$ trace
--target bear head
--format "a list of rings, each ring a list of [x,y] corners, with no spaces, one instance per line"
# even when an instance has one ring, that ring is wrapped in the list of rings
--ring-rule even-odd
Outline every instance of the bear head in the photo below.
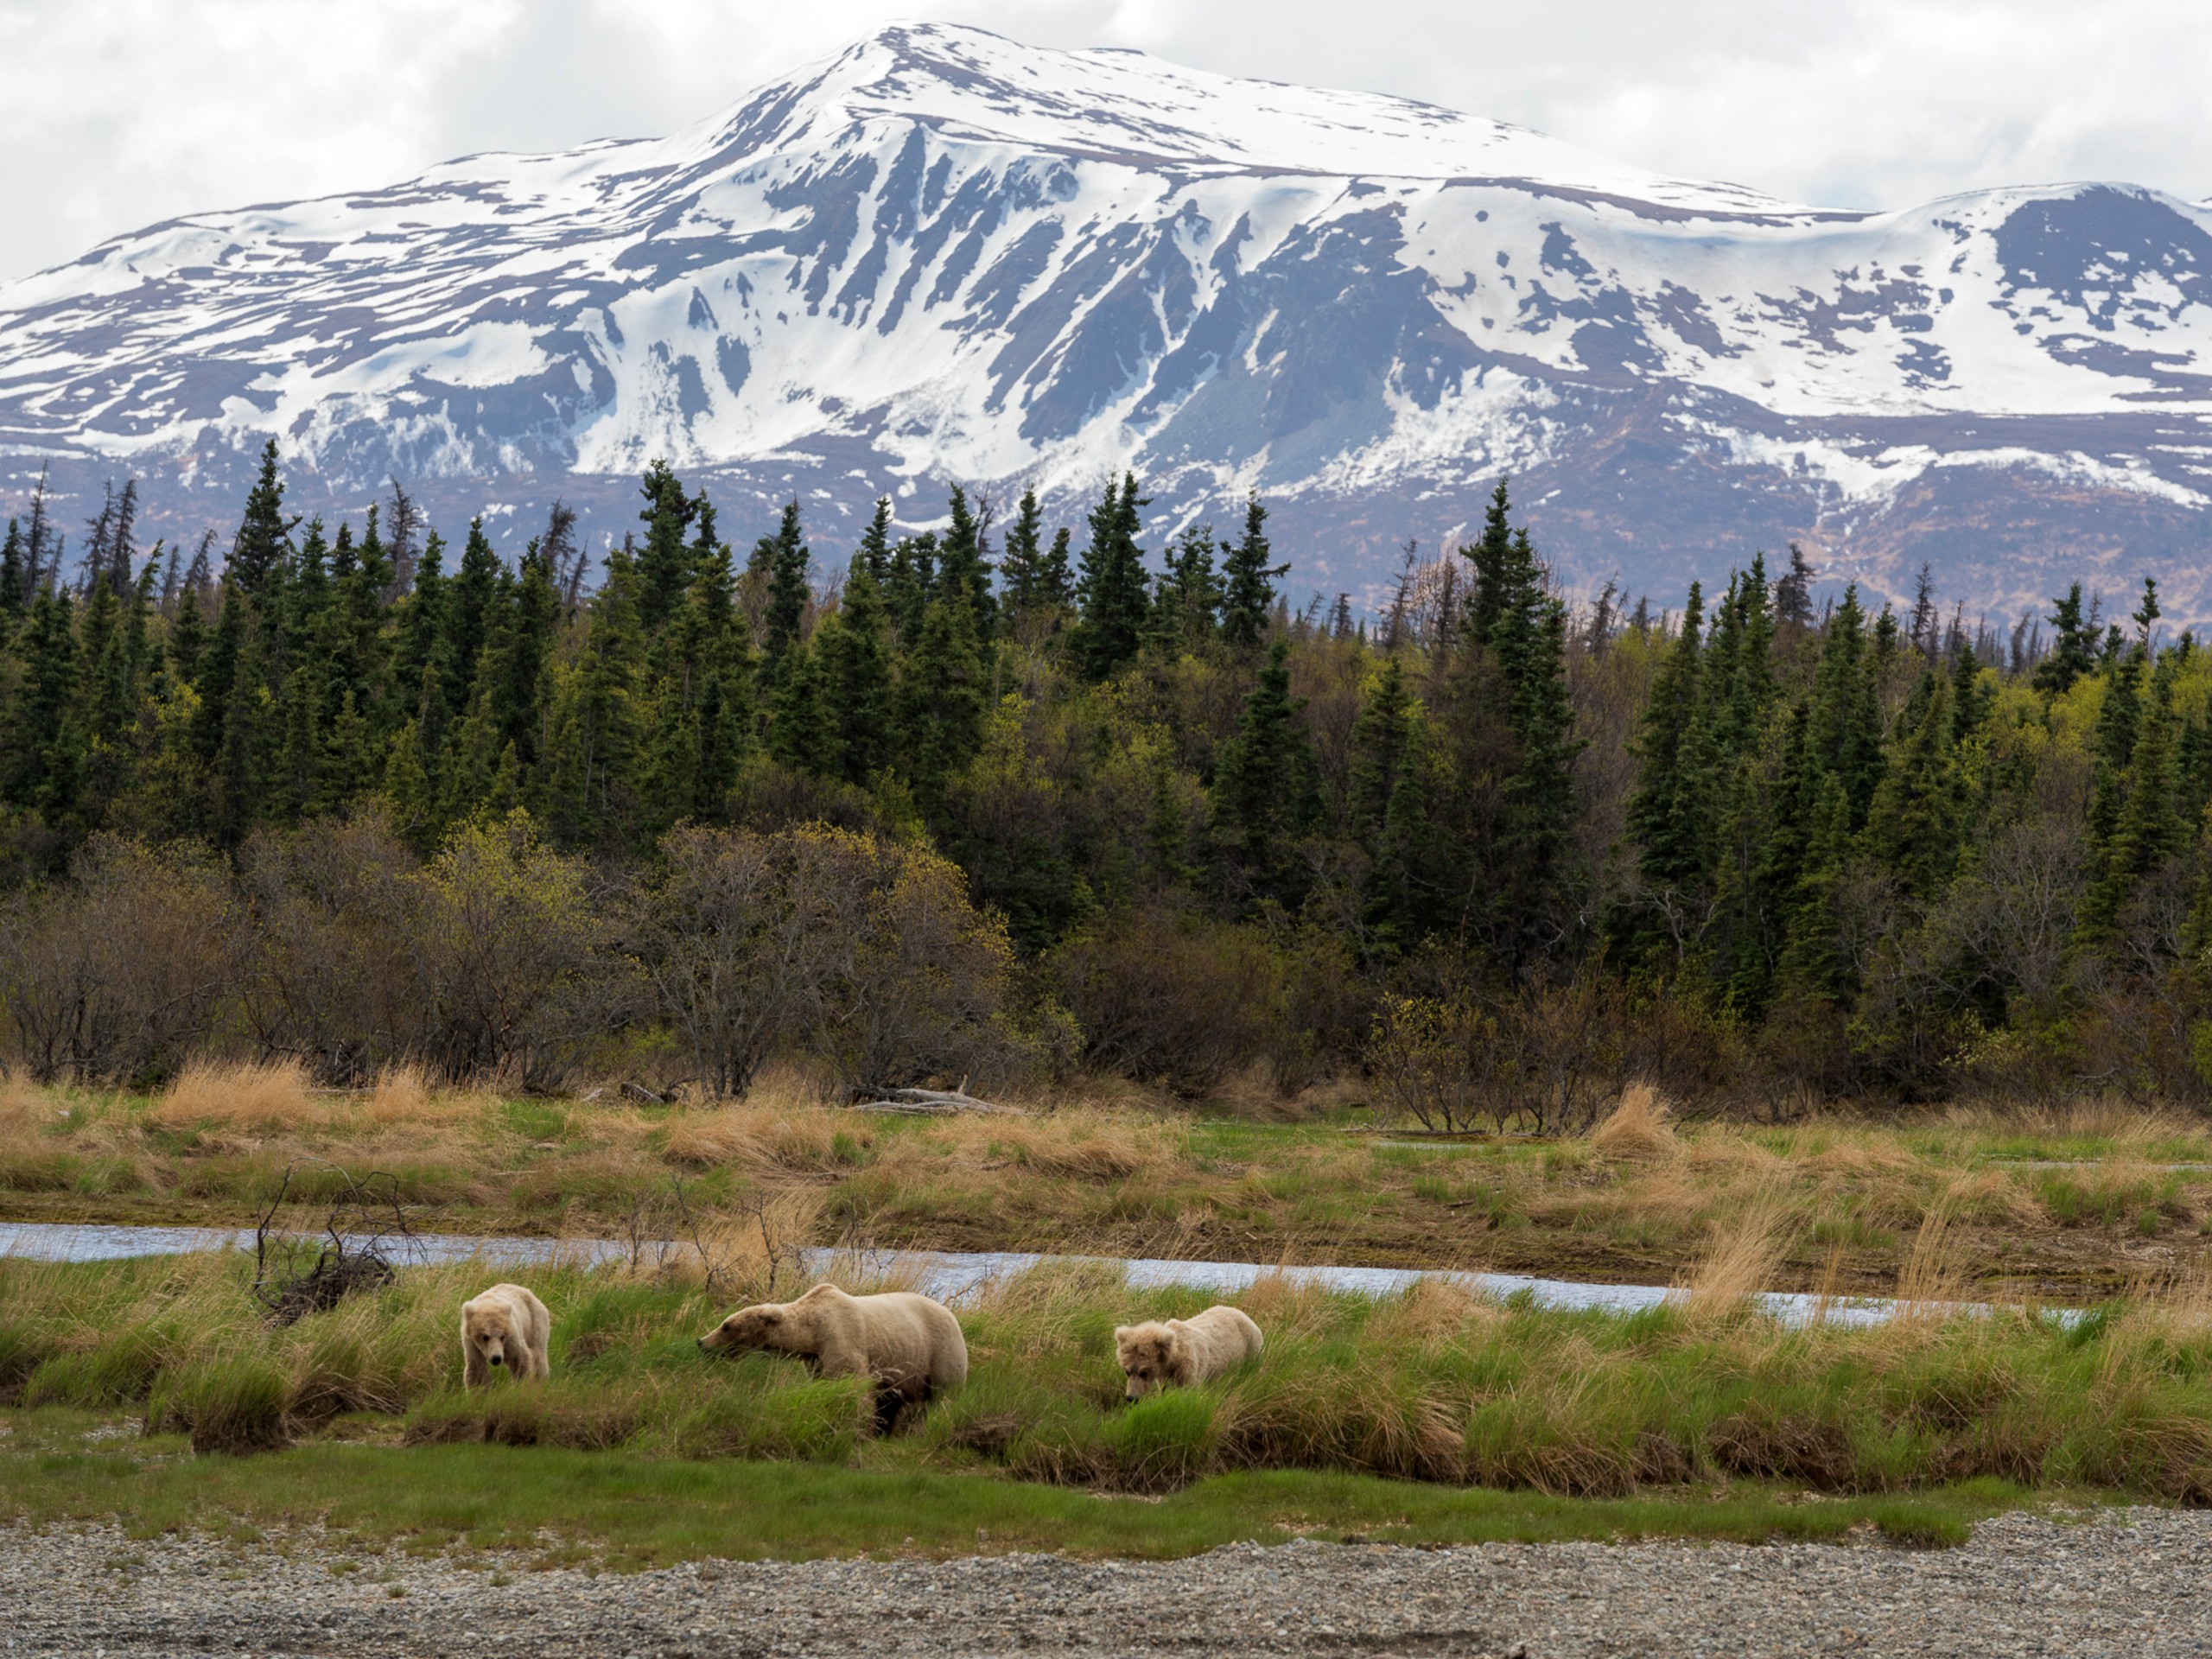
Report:
[[[470,1306],[465,1313],[464,1338],[470,1350],[481,1357],[489,1365],[513,1367],[524,1364],[525,1348],[505,1306],[495,1305],[488,1307]]]
[[[1155,1321],[1138,1325],[1117,1327],[1114,1332],[1118,1359],[1126,1378],[1125,1400],[1132,1402],[1179,1379],[1183,1372],[1184,1339],[1181,1332],[1172,1325]]]
[[[759,1350],[781,1350],[788,1340],[788,1316],[783,1305],[764,1304],[742,1308],[732,1313],[711,1331],[698,1338],[697,1344],[702,1351],[741,1352]]]

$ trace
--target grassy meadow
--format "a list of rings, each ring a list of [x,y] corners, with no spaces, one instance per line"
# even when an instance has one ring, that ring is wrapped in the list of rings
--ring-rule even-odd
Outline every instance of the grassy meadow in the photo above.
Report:
[[[1283,1529],[1382,1537],[1609,1535],[1671,1531],[1820,1536],[1867,1522],[1918,1541],[1955,1541],[1976,1511],[2085,1491],[2192,1503],[2212,1501],[2212,1282],[2112,1301],[2070,1324],[2027,1309],[1964,1316],[1937,1297],[1951,1285],[1940,1227],[1922,1239],[1916,1303],[1885,1326],[1783,1328],[1743,1305],[1773,1249],[1768,1217],[1753,1217],[1711,1250],[1671,1306],[1633,1318],[1545,1312],[1430,1283],[1377,1300],[1263,1280],[1238,1299],[1268,1334],[1262,1359],[1216,1384],[1123,1405],[1110,1336],[1117,1321],[1196,1312],[1200,1293],[1131,1289],[1109,1270],[1050,1266],[996,1283],[961,1310],[973,1361],[969,1383],[874,1439],[860,1383],[818,1379],[789,1358],[702,1355],[693,1339],[731,1304],[800,1287],[763,1253],[694,1255],[653,1270],[555,1268],[525,1274],[555,1314],[551,1381],[461,1390],[454,1310],[495,1273],[481,1263],[403,1270],[396,1283],[280,1328],[258,1316],[243,1253],[77,1265],[0,1262],[0,1517],[43,1522],[111,1515],[156,1529],[200,1514],[257,1526],[309,1521],[458,1544],[523,1543],[543,1529],[618,1559],[989,1544],[1167,1554]],[[774,1493],[772,1510],[733,1520],[732,1492]]]
[[[782,1075],[734,1106],[510,1097],[390,1076],[372,1092],[313,1091],[287,1067],[193,1070],[161,1096],[0,1087],[0,1217],[57,1220],[251,1222],[290,1173],[293,1222],[313,1226],[348,1173],[388,1175],[418,1230],[682,1241],[615,1264],[521,1271],[556,1316],[550,1382],[461,1390],[455,1312],[496,1265],[404,1268],[396,1282],[280,1327],[252,1300],[250,1253],[59,1265],[0,1259],[0,1521],[232,1528],[245,1539],[314,1524],[359,1540],[639,1565],[696,1556],[1043,1548],[1173,1555],[1241,1538],[1825,1537],[1870,1528],[1899,1541],[1952,1542],[1995,1509],[2116,1498],[2212,1503],[2212,1134],[2198,1122],[2113,1106],[2031,1118],[1962,1110],[1901,1122],[1680,1122],[1638,1088],[1586,1137],[1429,1140],[1363,1125],[1357,1100],[1324,1101],[1302,1122],[1170,1112],[1139,1096],[1030,1102],[1025,1116],[901,1119],[832,1109]],[[995,1282],[960,1308],[974,1363],[969,1384],[876,1439],[862,1389],[768,1356],[705,1357],[693,1339],[733,1305],[800,1291],[798,1246],[845,1246],[848,1288],[889,1288],[862,1249],[904,1245],[1530,1269],[1677,1286],[1667,1306],[1630,1318],[1550,1312],[1430,1283],[1377,1300],[1265,1278],[1237,1299],[1268,1332],[1262,1360],[1211,1386],[1124,1405],[1110,1338],[1117,1322],[1196,1312],[1205,1294],[1130,1288],[1115,1269],[1058,1264]],[[1904,1312],[1886,1325],[1784,1328],[1749,1308],[1750,1292],[1779,1287],[1897,1295]]]

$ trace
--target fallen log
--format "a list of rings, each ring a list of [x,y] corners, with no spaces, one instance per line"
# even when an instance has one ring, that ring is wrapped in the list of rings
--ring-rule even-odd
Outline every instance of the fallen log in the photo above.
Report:
[[[854,1103],[849,1109],[918,1116],[947,1116],[963,1114],[1027,1116],[1023,1109],[1001,1105],[974,1097],[961,1090],[933,1090],[911,1087],[884,1091],[885,1098]]]

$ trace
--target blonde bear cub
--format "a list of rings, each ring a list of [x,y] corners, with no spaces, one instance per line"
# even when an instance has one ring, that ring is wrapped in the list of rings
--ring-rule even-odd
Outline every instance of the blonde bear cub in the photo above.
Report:
[[[520,1380],[541,1379],[550,1375],[548,1351],[551,1319],[543,1302],[528,1288],[510,1283],[499,1283],[465,1303],[461,1311],[461,1340],[465,1355],[464,1384],[471,1389],[488,1383],[493,1367],[503,1367]]]
[[[1239,1308],[1217,1304],[1188,1320],[1171,1319],[1117,1328],[1114,1332],[1119,1362],[1126,1377],[1125,1398],[1132,1402],[1160,1388],[1196,1386],[1224,1374],[1262,1353],[1264,1338],[1256,1324]]]

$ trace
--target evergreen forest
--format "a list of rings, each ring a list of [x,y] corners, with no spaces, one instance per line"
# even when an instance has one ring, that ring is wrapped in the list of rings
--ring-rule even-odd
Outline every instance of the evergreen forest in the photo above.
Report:
[[[2155,583],[2113,603],[2076,587],[2002,632],[1943,609],[1927,580],[1904,614],[1824,584],[1794,548],[1652,605],[1564,597],[1501,481],[1478,537],[1404,573],[1377,614],[1319,597],[1301,609],[1257,498],[1234,524],[1157,535],[1136,478],[1113,480],[1079,525],[1046,525],[1033,494],[1003,513],[957,488],[938,529],[899,535],[883,500],[845,569],[823,569],[799,504],[744,524],[660,463],[641,479],[636,530],[594,554],[561,506],[511,565],[476,521],[448,542],[400,488],[356,524],[292,513],[272,443],[228,546],[139,546],[133,484],[66,539],[40,494],[0,548],[0,985],[10,1055],[38,1073],[157,1077],[207,1044],[300,1055],[337,1081],[401,1052],[545,1083],[582,1065],[680,1075],[710,1093],[741,1092],[764,1058],[830,1031],[853,1088],[990,1074],[1117,1076],[1185,1096],[1389,1102],[1444,1122],[1567,1123],[1633,1077],[1707,1108],[1786,1116],[1824,1103],[2112,1093],[2202,1103],[2212,1091],[2212,659],[2161,621]],[[315,1001],[319,971],[416,977],[431,1001],[512,1000],[439,1020]],[[820,994],[734,1029],[785,931],[857,940],[837,965],[777,977]],[[527,950],[575,936],[512,993],[458,943],[435,965],[407,938],[443,927]],[[749,939],[745,995],[726,988],[709,935]],[[166,979],[125,996],[114,961],[167,953]],[[365,956],[355,923],[382,902],[391,936]],[[832,864],[857,883],[849,909],[820,899]],[[977,1041],[898,1041],[899,1020]]]

